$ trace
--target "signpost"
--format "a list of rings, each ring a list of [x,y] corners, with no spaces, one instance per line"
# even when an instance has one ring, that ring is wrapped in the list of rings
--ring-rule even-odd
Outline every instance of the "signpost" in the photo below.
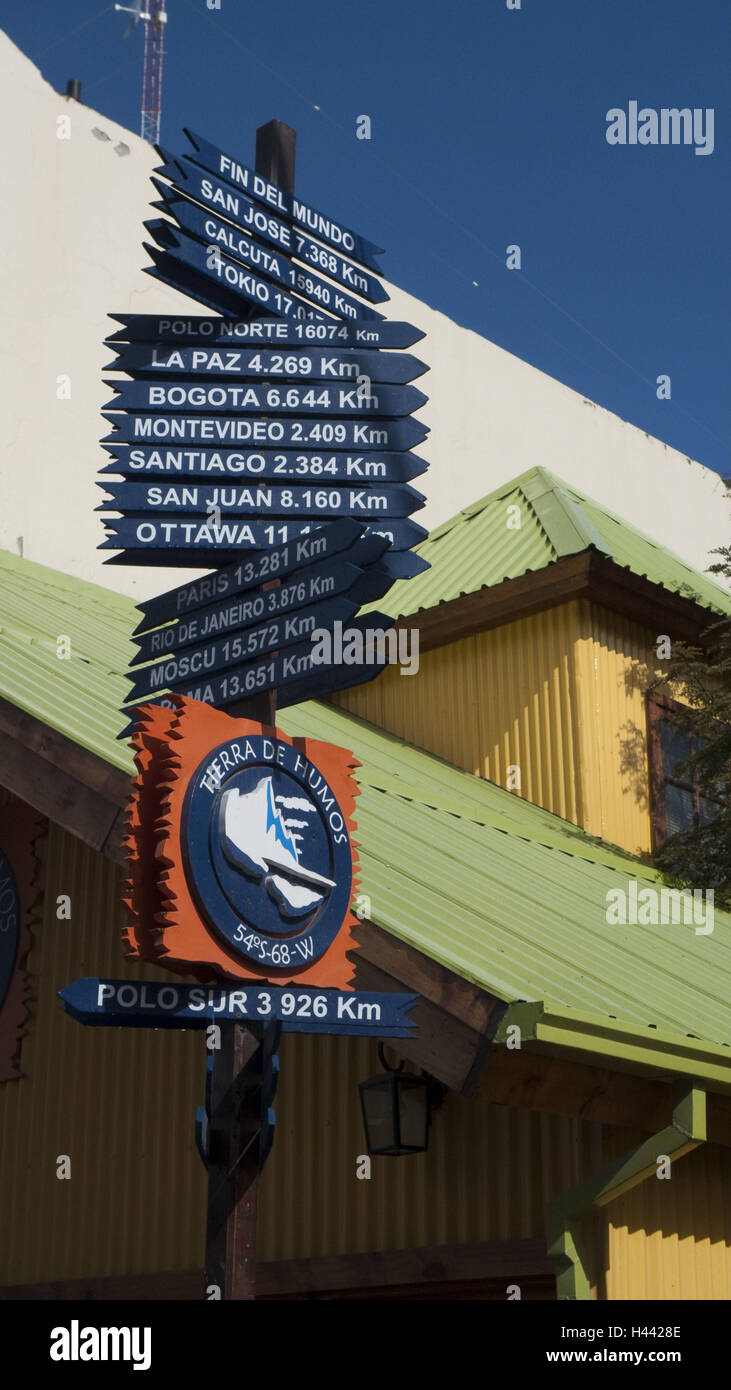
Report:
[[[79,979],[60,993],[67,1013],[87,1026],[206,1028],[209,1047],[205,1104],[196,1117],[197,1142],[209,1173],[206,1280],[228,1299],[253,1299],[257,1176],[272,1143],[280,1032],[411,1037],[413,996],[352,990],[357,923],[350,910],[357,874],[352,753],[309,739],[291,739],[275,727],[276,707],[358,684],[384,669],[393,620],[378,611],[358,617],[359,606],[379,600],[393,582],[427,567],[410,549],[427,532],[410,518],[424,499],[410,484],[427,466],[410,452],[428,432],[412,415],[427,399],[412,383],[427,367],[406,350],[424,335],[409,324],[388,322],[373,306],[389,298],[379,279],[379,247],[294,196],[294,131],[274,121],[258,131],[255,171],[188,131],[192,153],[164,157],[159,207],[177,220],[146,223],[157,241],[148,273],[204,303],[215,315],[117,315],[112,370],[127,374],[109,383],[117,393],[103,413],[111,425],[99,512],[120,514],[106,523],[109,563],[217,566],[213,573],[141,603],[128,713],[138,775],[132,782],[125,839],[128,861],[126,944],[130,955],[204,984]]]
[[[407,1014],[418,998],[417,994],[324,990],[302,986],[280,987],[267,983],[255,988],[232,983],[203,986],[83,977],[58,992],[66,1011],[80,1022],[93,1026],[204,1029],[214,1022],[256,1023],[278,1021],[284,1032],[332,1034],[380,1038],[413,1036],[415,1027]]]

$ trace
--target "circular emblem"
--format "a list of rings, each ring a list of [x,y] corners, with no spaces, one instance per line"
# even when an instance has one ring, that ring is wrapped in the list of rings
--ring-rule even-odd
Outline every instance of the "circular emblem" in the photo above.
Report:
[[[238,956],[263,971],[301,971],[324,954],[346,919],[352,890],[352,854],[346,822],[325,775],[293,746],[262,735],[232,739],[212,750],[191,778],[185,798],[181,831],[184,864],[188,882],[207,928],[223,937]]]
[[[0,849],[0,1008],[5,1000],[13,975],[18,950],[20,917],[19,899],[15,878],[6,855]]]

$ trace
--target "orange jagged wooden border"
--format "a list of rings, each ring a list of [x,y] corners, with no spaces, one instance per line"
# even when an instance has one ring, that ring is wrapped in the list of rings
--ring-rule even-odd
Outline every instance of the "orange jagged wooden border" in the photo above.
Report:
[[[218,745],[231,739],[264,734],[294,747],[322,772],[335,794],[350,836],[353,867],[351,902],[358,889],[357,843],[353,840],[355,797],[360,793],[351,769],[360,765],[350,752],[328,743],[310,739],[292,739],[282,731],[251,720],[233,717],[208,705],[180,696],[172,696],[177,710],[164,712],[174,718],[155,721],[154,735],[145,724],[134,738],[140,772],[128,839],[128,850],[133,856],[139,846],[142,857],[140,866],[131,865],[128,900],[134,925],[126,940],[133,954],[174,971],[208,981],[214,975],[282,984],[307,984],[317,988],[353,989],[354,967],[347,953],[359,947],[353,933],[357,921],[349,909],[331,946],[315,963],[296,973],[247,966],[206,928],[193,899],[183,864],[181,833],[183,805],[188,785],[197,768]],[[146,798],[149,775],[158,778],[149,811],[138,803]],[[141,831],[154,821],[154,848],[150,857],[150,837]],[[155,924],[145,918],[158,896],[161,906],[153,913]],[[142,707],[140,712],[146,721],[152,707]],[[151,737],[157,741],[154,751],[148,747]]]

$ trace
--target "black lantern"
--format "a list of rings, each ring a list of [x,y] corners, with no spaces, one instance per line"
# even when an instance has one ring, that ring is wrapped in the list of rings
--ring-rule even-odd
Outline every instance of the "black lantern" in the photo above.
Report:
[[[379,1059],[385,1069],[383,1073],[360,1082],[359,1086],[368,1151],[373,1155],[401,1156],[425,1151],[428,1147],[428,1131],[431,1111],[444,1097],[446,1089],[425,1073],[420,1076],[403,1073],[404,1061],[396,1068],[391,1068],[386,1061],[382,1043],[378,1045]]]

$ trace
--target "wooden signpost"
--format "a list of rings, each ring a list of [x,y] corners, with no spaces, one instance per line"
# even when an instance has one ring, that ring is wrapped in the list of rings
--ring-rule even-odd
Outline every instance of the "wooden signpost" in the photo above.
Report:
[[[114,430],[103,442],[112,456],[100,484],[109,496],[98,510],[120,514],[107,525],[110,563],[216,565],[215,572],[142,603],[124,737],[132,736],[136,765],[128,811],[125,945],[130,956],[197,979],[199,985],[80,978],[60,992],[65,1011],[87,1026],[206,1028],[206,1099],[196,1115],[196,1138],[209,1178],[206,1253],[206,1298],[254,1299],[257,1180],[272,1141],[281,1031],[399,1038],[411,1036],[413,995],[363,993],[352,988],[357,922],[351,911],[356,875],[353,755],[329,744],[291,738],[276,728],[276,707],[358,684],[383,670],[390,616],[358,609],[381,598],[392,584],[427,567],[410,549],[427,532],[410,518],[424,499],[410,484],[427,466],[410,451],[428,432],[412,415],[427,399],[412,383],[427,367],[403,351],[424,336],[409,324],[390,323],[372,305],[386,301],[374,244],[299,200],[294,193],[295,131],[275,120],[257,131],[255,170],[187,131],[193,150],[179,158],[167,154],[155,184],[163,210],[178,223],[154,221],[151,273],[227,317],[122,315],[108,342],[118,351],[111,368],[126,375],[104,413]],[[325,636],[321,661],[314,634]]]

